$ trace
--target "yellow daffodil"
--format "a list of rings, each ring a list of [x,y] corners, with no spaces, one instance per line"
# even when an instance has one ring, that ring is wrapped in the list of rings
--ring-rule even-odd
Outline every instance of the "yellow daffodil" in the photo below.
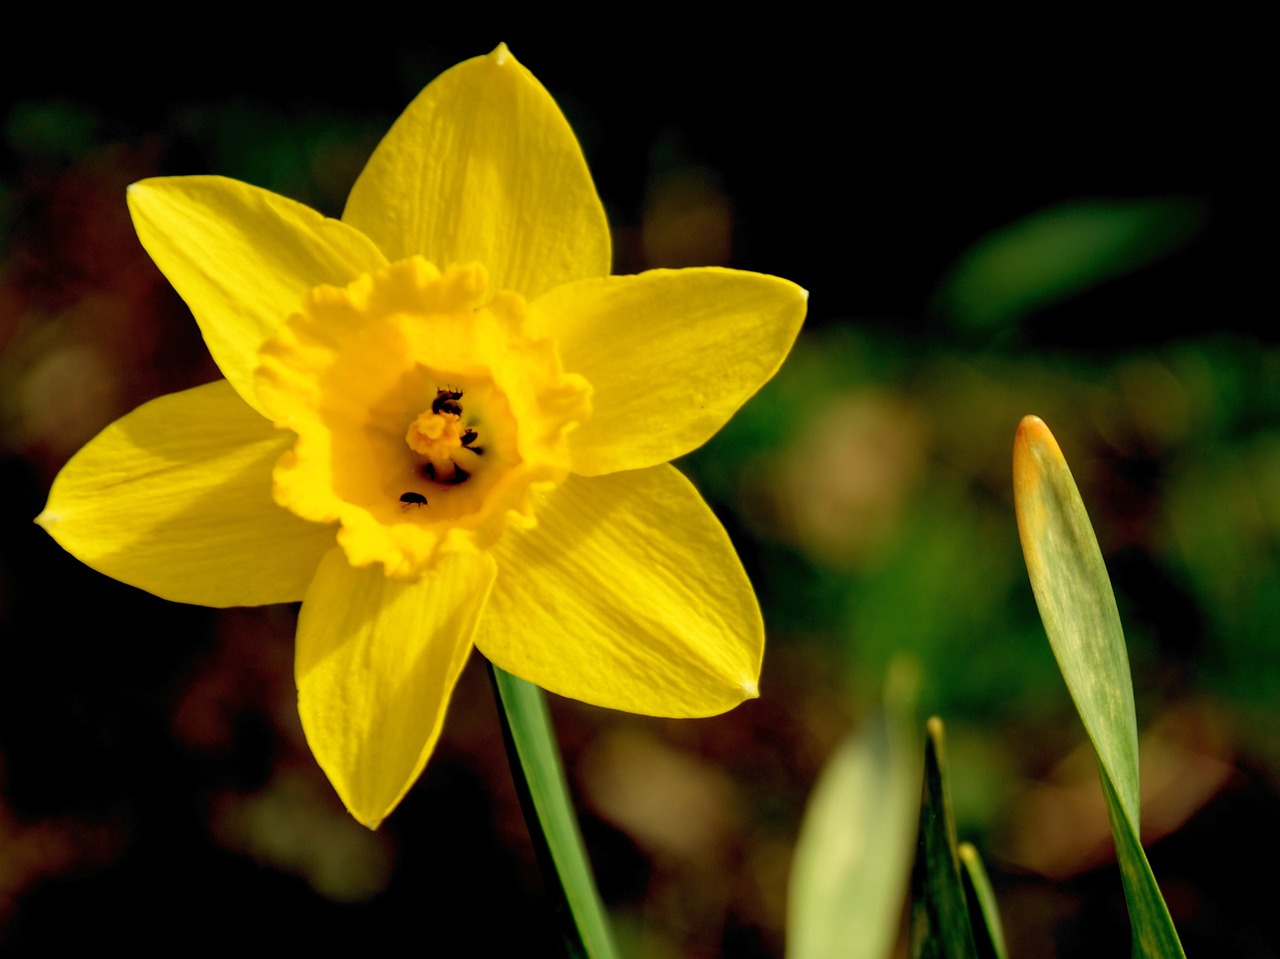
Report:
[[[418,96],[381,142],[355,185],[340,222],[249,184],[216,177],[157,178],[131,186],[127,200],[142,244],[192,310],[225,380],[152,401],[102,431],[57,477],[39,522],[65,548],[97,570],[171,600],[219,606],[301,601],[295,669],[302,723],[314,754],[353,816],[374,828],[419,776],[440,732],[451,691],[473,646],[500,667],[556,693],[605,706],[662,717],[717,714],[756,694],[764,635],[755,597],[723,529],[696,491],[668,462],[702,444],[777,370],[797,334],[806,308],[803,290],[775,277],[713,268],[612,276],[608,225],[577,141],[546,89],[504,47],[445,72]]]

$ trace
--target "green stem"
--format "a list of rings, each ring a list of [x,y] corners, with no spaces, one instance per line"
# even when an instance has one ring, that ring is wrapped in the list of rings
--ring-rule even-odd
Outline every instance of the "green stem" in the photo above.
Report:
[[[570,959],[617,959],[607,917],[597,889],[568,793],[568,789],[543,690],[489,663],[512,773],[530,834],[549,894],[555,902],[564,953]]]

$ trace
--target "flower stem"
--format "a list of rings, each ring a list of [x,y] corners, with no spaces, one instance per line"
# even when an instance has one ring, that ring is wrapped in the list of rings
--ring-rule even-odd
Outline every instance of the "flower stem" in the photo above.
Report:
[[[617,959],[605,909],[600,898],[569,797],[568,789],[543,690],[489,663],[512,774],[544,880],[556,906],[564,954],[571,959]]]

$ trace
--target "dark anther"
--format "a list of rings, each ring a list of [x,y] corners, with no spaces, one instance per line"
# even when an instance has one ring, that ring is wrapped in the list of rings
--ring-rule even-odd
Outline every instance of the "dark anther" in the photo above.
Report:
[[[446,485],[455,485],[463,483],[470,477],[470,473],[455,465],[453,474],[450,478],[438,481]]]
[[[483,455],[484,451],[484,447],[475,446],[471,445],[478,439],[478,433],[473,429],[468,428],[460,438],[462,446],[477,455]]]

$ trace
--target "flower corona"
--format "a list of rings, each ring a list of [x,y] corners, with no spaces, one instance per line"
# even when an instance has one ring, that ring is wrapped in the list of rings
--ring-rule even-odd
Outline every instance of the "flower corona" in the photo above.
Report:
[[[298,437],[274,470],[274,497],[280,505],[311,522],[340,524],[337,539],[355,568],[381,563],[388,576],[414,582],[430,569],[440,552],[487,548],[512,524],[529,529],[535,522],[533,494],[559,484],[572,469],[567,435],[590,416],[590,387],[581,376],[564,373],[553,340],[526,336],[527,306],[517,293],[486,294],[487,276],[481,265],[449,266],[443,273],[422,257],[412,257],[339,288],[321,285],[307,294],[301,308],[260,351],[255,392],[275,424]],[[431,506],[430,511],[403,511],[404,493],[415,503]]]

